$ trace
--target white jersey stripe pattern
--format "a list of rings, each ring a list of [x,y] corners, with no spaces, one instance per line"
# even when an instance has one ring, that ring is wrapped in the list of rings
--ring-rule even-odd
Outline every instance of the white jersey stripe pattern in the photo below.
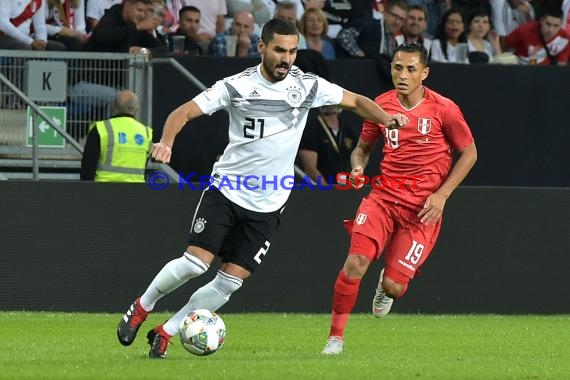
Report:
[[[214,183],[229,200],[249,210],[260,212],[272,212],[281,208],[288,199],[293,176],[293,165],[308,114],[309,109],[324,105],[339,104],[342,100],[344,89],[311,73],[304,73],[298,68],[293,66],[284,80],[274,83],[268,81],[262,76],[259,65],[232,76],[221,80],[194,98],[197,105],[207,115],[224,108],[229,111],[229,143],[220,159],[214,166],[212,174],[216,179]]]

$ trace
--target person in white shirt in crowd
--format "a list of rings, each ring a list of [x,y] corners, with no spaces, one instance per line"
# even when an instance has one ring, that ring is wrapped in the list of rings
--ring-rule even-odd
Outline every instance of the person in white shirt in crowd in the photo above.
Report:
[[[216,34],[224,32],[226,28],[225,25],[225,18],[227,14],[226,0],[182,0],[184,6],[193,5],[200,10],[201,17],[200,22],[200,27],[197,38],[199,43],[204,51],[208,51],[208,46]]]
[[[94,29],[99,21],[103,16],[106,10],[110,8],[114,5],[122,3],[122,0],[88,0],[87,3],[86,14],[88,30],[91,31]]]
[[[0,0],[0,49],[27,50],[66,50],[65,46],[59,42],[48,41],[46,25],[46,3],[41,0]]]
[[[440,25],[436,38],[432,42],[430,55],[432,61],[436,62],[455,63],[468,63],[468,48],[466,40],[464,16],[458,8],[452,8],[444,13]]]
[[[511,32],[519,26],[527,22],[534,20],[535,16],[534,9],[529,1],[525,0],[489,0],[492,9],[491,16],[491,21],[495,30],[500,37],[505,37]]]
[[[69,51],[81,51],[86,38],[85,5],[84,0],[47,0],[46,25],[49,40],[55,41],[64,44]]]
[[[489,15],[483,12],[476,12],[471,14],[468,20],[468,29],[467,38],[469,58],[471,63],[485,63],[493,61],[493,57],[501,54],[501,45],[499,36],[492,28]]]

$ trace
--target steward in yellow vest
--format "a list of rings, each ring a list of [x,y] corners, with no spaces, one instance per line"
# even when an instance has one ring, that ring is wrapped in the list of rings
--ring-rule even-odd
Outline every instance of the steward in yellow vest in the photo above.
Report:
[[[113,115],[110,119],[94,123],[90,126],[82,160],[81,180],[94,180],[98,182],[144,182],[145,169],[152,145],[152,130],[136,120],[134,116],[138,108],[138,100],[135,94],[130,91],[120,91],[113,104]]]

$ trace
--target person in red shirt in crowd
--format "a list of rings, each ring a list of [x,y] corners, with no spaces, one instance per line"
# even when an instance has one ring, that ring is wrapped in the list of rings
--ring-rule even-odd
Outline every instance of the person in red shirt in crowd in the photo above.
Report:
[[[351,156],[350,180],[355,187],[360,187],[364,178],[363,173],[375,143],[384,137],[383,159],[380,165],[382,176],[382,184],[374,183],[371,193],[363,199],[357,211],[354,221],[345,222],[352,238],[347,258],[336,280],[334,288],[331,327],[328,340],[321,354],[332,355],[339,354],[343,351],[345,325],[357,299],[360,283],[371,262],[379,259],[384,250],[385,265],[373,304],[373,312],[377,317],[388,314],[394,300],[404,295],[410,281],[429,255],[439,234],[444,206],[447,200],[475,164],[477,153],[473,137],[460,109],[455,103],[423,85],[429,73],[427,65],[427,52],[423,44],[400,44],[395,50],[391,64],[391,74],[395,89],[378,96],[374,101],[389,112],[398,112],[408,117],[409,121],[404,127],[392,128],[365,120],[358,143]],[[459,156],[454,166],[452,163],[454,150]]]
[[[514,53],[518,58],[520,64],[541,65],[566,65],[570,57],[570,37],[562,28],[562,21],[563,13],[561,8],[557,7],[545,8],[542,16],[539,21],[530,22],[522,25],[510,33],[505,39],[504,43],[506,49],[514,49]]]

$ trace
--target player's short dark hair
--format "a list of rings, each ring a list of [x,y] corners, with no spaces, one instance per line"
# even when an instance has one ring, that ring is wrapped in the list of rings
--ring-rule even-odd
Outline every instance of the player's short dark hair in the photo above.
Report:
[[[262,41],[267,45],[273,38],[274,34],[285,35],[299,35],[296,26],[292,23],[288,21],[279,19],[271,19],[264,25],[262,30],[261,37]]]
[[[194,12],[201,14],[200,10],[197,7],[193,6],[189,5],[191,6],[186,6],[182,7],[179,11],[179,18],[183,18],[182,17],[184,13],[189,11]]]
[[[428,66],[428,53],[426,49],[423,44],[419,43],[405,43],[396,47],[393,54],[392,59],[393,60],[397,52],[401,51],[411,53],[419,53],[420,57],[420,61],[424,66]]]
[[[543,9],[542,16],[542,18],[549,16],[554,18],[558,18],[562,19],[563,17],[563,12],[561,7],[558,7],[550,5]]]

